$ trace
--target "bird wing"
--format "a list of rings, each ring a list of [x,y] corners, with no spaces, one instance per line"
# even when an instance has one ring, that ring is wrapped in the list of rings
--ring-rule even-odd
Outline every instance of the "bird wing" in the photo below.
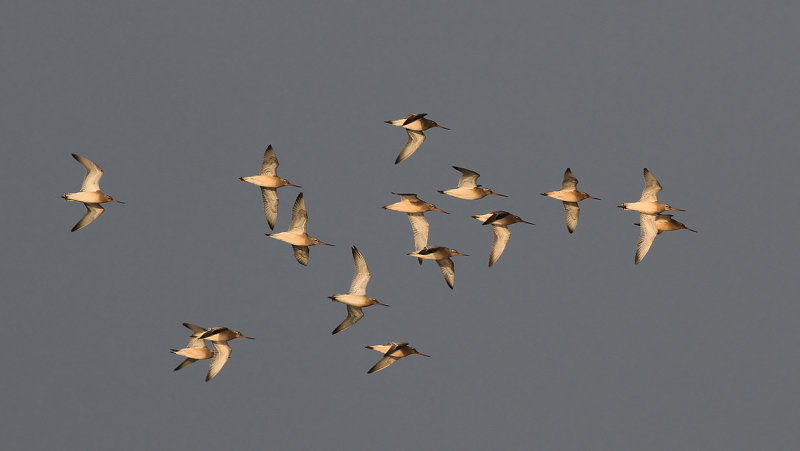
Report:
[[[362,309],[363,308],[350,306],[348,304],[347,308],[348,316],[333,330],[332,335],[342,331],[346,330],[357,322],[364,316]]]
[[[657,195],[662,189],[662,187],[658,181],[647,168],[644,168],[644,174],[645,184],[640,201],[658,201]]]
[[[421,145],[425,141],[426,137],[422,131],[407,130],[408,140],[407,142],[396,159],[395,164],[397,164],[403,161],[413,154]]]
[[[440,268],[442,274],[448,286],[453,290],[454,284],[454,265],[453,261],[449,258],[442,259],[436,260]]]
[[[580,211],[579,206],[577,202],[572,202],[562,201],[565,211],[565,219],[567,228],[569,233],[573,233],[577,226]]]
[[[277,219],[279,200],[276,189],[274,188],[261,187],[262,196],[265,216],[269,225],[270,229],[273,229]]]
[[[510,238],[510,231],[507,226],[492,225],[494,236],[492,247],[490,254],[489,264],[490,268],[501,256]]]
[[[227,342],[212,342],[214,349],[214,355],[211,361],[206,379],[207,382],[214,378],[226,363],[231,353],[231,349]]]
[[[419,251],[423,249],[427,246],[429,231],[429,223],[425,218],[423,213],[409,213],[407,214],[411,224],[414,237],[414,241],[415,251]]]
[[[185,323],[182,323],[183,326],[190,329],[193,333],[193,335],[197,334],[201,334],[201,333],[206,331],[206,328],[194,324],[183,322]]]
[[[391,193],[401,196],[401,199],[404,200],[408,201],[412,203],[420,201],[416,194],[410,193]]]
[[[474,188],[478,186],[477,184],[477,180],[480,175],[478,173],[468,169],[467,169],[454,166],[452,167],[462,173],[458,183],[458,187]]]
[[[100,204],[96,203],[83,203],[87,210],[85,214],[74,226],[71,230],[72,233],[88,225],[98,218],[98,217],[104,213],[104,208]]]
[[[172,371],[177,371],[190,365],[198,360],[199,359],[187,358]]]
[[[299,263],[305,266],[309,265],[308,264],[309,258],[309,246],[302,246],[292,245],[294,256]]]
[[[86,191],[93,192],[100,191],[99,182],[103,175],[103,171],[100,167],[90,160],[86,158],[73,153],[72,155],[80,164],[84,166],[87,171],[87,173],[85,177],[80,191],[82,192]]]
[[[349,294],[354,295],[366,295],[366,288],[371,276],[365,259],[359,250],[354,245],[352,248],[352,252],[355,268],[354,276],[351,283]]]
[[[638,264],[642,260],[649,250],[657,234],[657,228],[654,215],[640,213],[640,234],[635,259],[635,264]]]
[[[269,145],[264,154],[264,158],[262,164],[260,175],[265,175],[276,176],[276,170],[279,165],[277,158],[273,149],[271,145]]]
[[[567,168],[565,172],[563,177],[561,189],[564,190],[575,190],[578,183],[578,181],[572,173],[570,168]]]
[[[304,199],[302,191],[297,197],[292,209],[292,219],[288,232],[306,234],[306,227],[308,219],[307,212]]]

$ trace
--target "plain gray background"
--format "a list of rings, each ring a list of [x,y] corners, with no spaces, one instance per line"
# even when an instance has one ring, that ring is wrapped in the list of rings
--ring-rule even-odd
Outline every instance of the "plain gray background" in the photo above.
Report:
[[[798,449],[798,224],[799,5],[791,2],[558,2],[310,2],[272,7],[260,2],[3,2],[0,8],[0,108],[2,220],[2,442],[10,449],[490,449],[593,450]],[[266,145],[273,144],[281,165],[277,173],[304,187],[310,234],[337,246],[312,248],[309,267],[297,265],[288,245],[268,238],[259,189],[236,178],[257,173]],[[698,231],[661,234],[640,266],[633,264],[638,215],[614,207],[640,197],[647,166],[664,186],[660,199],[686,211],[675,217]],[[413,192],[452,214],[429,213],[431,244],[457,248],[455,291],[448,290],[434,262],[417,265],[406,215],[379,208],[398,200],[391,192]],[[233,341],[233,356],[215,381],[204,383],[205,361],[173,373],[181,359],[167,352],[189,340],[182,321],[237,329],[257,339]],[[353,270],[350,247],[363,251],[373,276],[367,292],[392,307],[371,307],[362,322],[334,337],[329,333],[345,316],[345,307],[325,297],[348,290]],[[74,151],[103,167],[102,189],[127,205],[108,204],[106,214],[82,231],[69,233],[85,209],[58,196],[78,190],[85,170],[69,156]],[[571,167],[583,189],[603,201],[584,201],[578,231],[567,234],[561,204],[538,193],[558,189],[565,167]],[[469,216],[502,208],[537,224],[512,226],[511,242],[496,266],[487,269],[491,232]],[[406,139],[405,131],[382,122],[422,111],[452,131],[433,129],[419,151],[400,165],[392,164]],[[481,183],[511,197],[464,201],[436,193],[457,184],[453,164],[481,172]],[[381,356],[364,345],[406,340],[432,358],[412,356],[375,375],[365,373]],[[297,188],[281,188],[277,232],[286,230]]]

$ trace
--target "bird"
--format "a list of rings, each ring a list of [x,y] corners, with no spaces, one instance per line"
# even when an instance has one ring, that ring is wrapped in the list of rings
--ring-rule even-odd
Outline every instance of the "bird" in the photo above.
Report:
[[[687,227],[682,223],[672,218],[673,215],[669,214],[658,214],[655,221],[657,230],[657,236],[667,231],[672,231],[684,229],[693,232],[697,233],[697,231],[693,229]],[[633,223],[637,226],[640,226],[640,223]]]
[[[306,227],[308,218],[302,191],[297,197],[292,210],[292,218],[290,226],[287,232],[274,233],[265,235],[272,238],[292,244],[295,259],[302,265],[308,265],[309,255],[309,246],[321,244],[321,245],[334,246],[311,236],[306,233]]]
[[[431,357],[429,355],[418,352],[416,349],[410,346],[405,342],[390,342],[383,345],[371,345],[365,346],[365,348],[372,349],[377,351],[383,353],[383,357],[372,367],[366,372],[369,374],[379,371],[391,365],[401,358],[409,355],[416,354],[427,357]]]
[[[502,254],[510,238],[510,232],[507,226],[518,222],[534,225],[533,223],[526,221],[515,215],[511,214],[506,211],[493,211],[495,212],[471,216],[475,219],[481,221],[483,225],[491,224],[494,237],[488,265],[490,267],[497,261]]]
[[[279,164],[271,144],[265,151],[261,169],[259,175],[240,177],[239,180],[259,186],[261,189],[265,215],[270,229],[274,229],[277,217],[279,201],[277,193],[277,188],[285,186],[301,187],[290,182],[284,178],[276,177],[276,170]]]
[[[100,203],[111,202],[124,204],[124,202],[116,200],[101,191],[99,186],[99,182],[102,177],[104,172],[100,167],[90,160],[77,154],[71,153],[72,157],[85,167],[87,172],[82,185],[80,192],[74,193],[64,193],[61,197],[68,201],[75,201],[82,202],[87,210],[85,214],[75,225],[70,232],[74,232],[90,224],[105,212]]]
[[[649,250],[658,232],[656,221],[656,215],[666,210],[685,211],[672,207],[667,204],[658,202],[658,193],[663,189],[658,181],[647,168],[644,168],[645,187],[638,202],[628,203],[623,203],[617,207],[626,210],[633,210],[640,212],[640,235],[634,261],[636,265],[642,260]]]
[[[623,203],[617,207],[626,210],[633,210],[641,213],[653,215],[660,213],[667,210],[686,211],[672,207],[670,205],[658,202],[658,193],[662,190],[662,186],[647,168],[644,168],[645,187],[642,192],[639,202]]]
[[[447,130],[451,129],[442,126],[431,120],[426,118],[427,113],[420,113],[418,114],[408,114],[403,119],[384,121],[386,123],[405,128],[408,136],[408,140],[398,156],[395,162],[397,164],[403,161],[412,155],[421,145],[425,141],[426,137],[423,131],[435,127],[441,128]]]
[[[477,184],[477,180],[480,175],[478,173],[471,170],[455,166],[452,167],[462,173],[457,188],[445,190],[439,190],[438,192],[454,197],[467,200],[473,200],[480,199],[488,195],[495,195],[504,197],[508,197],[508,196],[495,192],[488,188],[484,188]]]
[[[366,296],[366,287],[369,282],[371,276],[366,263],[365,259],[356,246],[352,246],[352,252],[355,268],[355,270],[350,289],[348,294],[335,294],[328,297],[333,301],[340,302],[347,305],[347,318],[332,331],[332,335],[345,330],[358,322],[364,315],[361,308],[376,304],[378,305],[389,306],[378,301],[377,299]]]
[[[240,332],[226,327],[212,327],[201,331],[195,332],[191,337],[211,341],[214,352],[205,381],[207,382],[215,377],[226,363],[231,353],[231,349],[227,342],[237,338],[242,338],[253,339],[252,337],[246,336]],[[189,327],[185,322],[185,326]]]
[[[453,249],[445,247],[434,246],[430,247],[426,247],[418,251],[406,254],[407,255],[430,260],[435,260],[439,266],[442,274],[448,286],[452,289],[454,288],[454,264],[450,257],[457,255],[468,256]]]
[[[565,211],[565,219],[567,228],[569,233],[573,233],[577,226],[580,210],[578,203],[582,200],[589,198],[589,199],[602,200],[592,196],[585,192],[578,191],[576,187],[579,182],[572,173],[570,168],[567,168],[564,174],[560,190],[541,193],[541,195],[550,197],[562,201]]]
[[[428,211],[438,211],[446,214],[450,213],[440,209],[433,204],[420,200],[414,193],[400,194],[392,192],[392,194],[401,196],[401,201],[396,203],[381,207],[388,210],[407,213],[409,219],[411,224],[414,237],[415,249],[420,250],[426,246],[429,233],[429,223],[424,217],[424,213]],[[421,266],[422,262],[421,257],[418,261]]]
[[[183,323],[184,326],[190,329],[193,333],[187,346],[181,349],[171,349],[172,354],[173,353],[187,358],[173,370],[177,371],[197,361],[211,358],[214,354],[214,352],[206,346],[204,340],[193,335],[196,333],[202,333],[206,331],[206,328],[188,323]]]

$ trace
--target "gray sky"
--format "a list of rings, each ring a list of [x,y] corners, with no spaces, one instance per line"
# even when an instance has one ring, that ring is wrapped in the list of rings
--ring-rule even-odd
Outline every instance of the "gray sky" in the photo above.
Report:
[[[798,355],[797,209],[800,7],[786,3],[714,2],[505,2],[491,7],[483,2],[326,2],[277,5],[176,2],[5,2],[0,8],[0,132],[6,157],[0,168],[4,210],[2,255],[4,363],[0,433],[11,448],[136,449],[202,446],[211,449],[548,449],[559,450],[794,449],[800,447]],[[337,247],[313,247],[309,267],[297,265],[287,244],[269,240],[258,189],[236,178],[256,174],[266,145],[275,146],[282,176],[302,186],[309,213],[309,233]],[[448,290],[434,262],[417,265],[406,215],[380,209],[398,199],[389,192],[413,192],[452,214],[429,214],[432,244],[452,247],[471,256],[457,257],[455,291]],[[664,186],[660,199],[686,211],[675,216],[700,233],[680,231],[659,236],[642,264],[633,266],[638,216],[614,206],[639,199],[647,166]],[[204,383],[205,362],[173,374],[180,359],[167,351],[188,341],[182,321],[237,329],[257,339],[232,341],[233,356],[215,381]],[[345,306],[325,299],[350,287],[353,243],[364,253],[373,276],[367,292],[392,307],[371,307],[362,322],[334,337],[329,333],[345,316]],[[110,204],[101,219],[74,234],[69,231],[85,209],[58,196],[79,189],[84,170],[70,156],[74,151],[105,169],[102,189],[127,205]],[[576,234],[566,233],[561,204],[538,193],[558,189],[565,167],[571,167],[583,189],[603,201],[584,201]],[[407,136],[383,121],[422,111],[452,131],[433,129],[419,151],[400,165],[392,164]],[[486,268],[492,233],[469,215],[505,209],[537,224],[512,226],[511,242],[496,266]],[[511,197],[464,201],[437,194],[458,180],[452,164],[476,170],[483,184]],[[365,373],[381,356],[363,346],[405,340],[432,358],[410,357],[373,376]],[[277,232],[287,229],[296,188],[282,188]]]

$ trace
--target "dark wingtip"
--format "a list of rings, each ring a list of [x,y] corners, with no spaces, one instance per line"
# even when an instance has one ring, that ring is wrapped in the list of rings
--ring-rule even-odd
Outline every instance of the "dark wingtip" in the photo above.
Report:
[[[393,122],[388,120],[383,122],[390,124]]]

